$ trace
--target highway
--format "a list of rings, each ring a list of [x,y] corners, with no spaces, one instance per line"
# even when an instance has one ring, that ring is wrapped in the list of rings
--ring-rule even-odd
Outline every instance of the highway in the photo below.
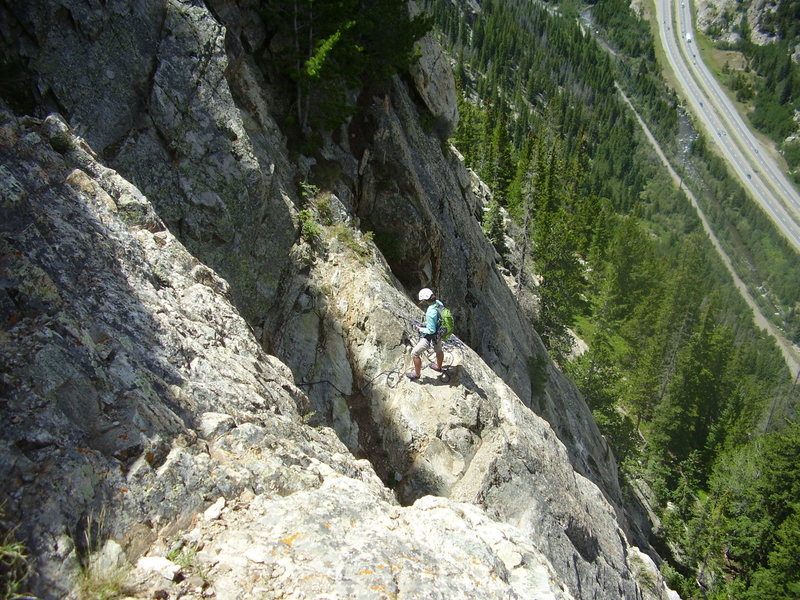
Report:
[[[656,10],[662,44],[671,68],[693,113],[705,131],[709,141],[716,143],[719,151],[750,195],[762,208],[793,247],[800,252],[800,195],[767,150],[752,133],[703,61],[696,46],[690,6],[688,0],[656,0]]]

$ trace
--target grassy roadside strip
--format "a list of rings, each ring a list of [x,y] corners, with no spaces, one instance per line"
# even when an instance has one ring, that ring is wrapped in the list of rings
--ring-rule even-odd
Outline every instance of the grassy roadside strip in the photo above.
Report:
[[[656,60],[661,69],[662,74],[668,86],[679,95],[681,90],[676,77],[669,64],[664,48],[664,43],[660,35],[660,30],[657,22],[655,0],[644,0],[642,3],[642,17],[649,23],[651,32],[655,42],[654,46]]]

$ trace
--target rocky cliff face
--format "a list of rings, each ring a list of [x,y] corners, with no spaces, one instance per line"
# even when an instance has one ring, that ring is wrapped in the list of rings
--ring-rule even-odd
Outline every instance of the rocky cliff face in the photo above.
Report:
[[[777,9],[777,4],[766,0],[751,0],[747,2],[739,2],[732,0],[700,0],[697,4],[697,27],[702,31],[721,41],[733,44],[741,39],[742,24],[746,24],[750,42],[761,45],[772,43],[776,40],[776,35],[770,23],[771,18]],[[800,47],[797,47],[794,56],[795,60],[800,61]]]
[[[613,459],[575,388],[548,360],[528,314],[520,309],[479,228],[482,203],[473,191],[475,181],[437,135],[457,119],[448,64],[431,38],[412,77],[398,78],[379,95],[360,94],[362,111],[312,155],[292,158],[274,116],[282,101],[264,75],[269,58],[267,33],[251,2],[62,2],[3,3],[3,58],[21,65],[35,86],[23,95],[39,118],[23,117],[4,106],[1,131],[3,371],[2,475],[9,513],[20,522],[36,559],[35,589],[43,598],[69,597],[79,583],[122,569],[129,595],[296,597],[664,598],[667,593],[650,559],[633,545],[647,543],[637,524],[625,517]],[[425,371],[422,384],[403,379],[419,310],[408,298],[421,285],[433,286],[457,314],[460,339],[449,345],[446,374]],[[301,235],[301,207],[320,221],[313,235]],[[310,181],[319,188],[314,198],[299,196],[297,181]]]

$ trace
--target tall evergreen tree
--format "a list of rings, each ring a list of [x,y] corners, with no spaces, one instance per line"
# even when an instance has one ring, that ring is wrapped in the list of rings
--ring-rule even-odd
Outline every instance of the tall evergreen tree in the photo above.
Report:
[[[296,85],[295,116],[297,124],[303,131],[313,123],[314,127],[331,128],[349,112],[343,97],[345,90],[355,88],[364,83],[370,84],[384,81],[395,72],[405,70],[415,61],[414,43],[432,27],[432,19],[424,13],[411,17],[405,0],[374,0],[368,3],[360,0],[262,0],[259,7],[267,26],[288,41],[283,51],[277,53],[277,62]]]
[[[710,466],[710,457],[707,452],[707,442],[714,422],[719,416],[733,388],[728,376],[728,362],[731,356],[732,338],[730,331],[715,324],[712,309],[707,307],[687,345],[680,353],[677,372],[665,398],[656,409],[649,442],[651,451],[659,466],[666,474],[669,482],[677,475],[672,466],[687,460],[695,452],[699,462],[696,466],[702,484]]]
[[[536,215],[534,234],[534,263],[541,280],[538,288],[540,299],[540,313],[538,319],[539,332],[548,348],[557,356],[566,356],[570,349],[571,340],[567,329],[572,326],[576,315],[582,307],[583,276],[569,222],[563,211],[548,211],[540,209]]]
[[[483,225],[483,231],[487,238],[492,244],[497,251],[501,258],[505,259],[508,253],[508,249],[505,238],[507,233],[501,207],[496,199],[492,199],[484,216]]]
[[[491,161],[487,168],[487,180],[501,203],[505,204],[509,186],[513,178],[514,168],[512,160],[512,150],[507,121],[506,111],[501,110],[496,121],[491,137]]]
[[[635,217],[623,217],[617,220],[607,252],[605,273],[602,279],[606,288],[605,318],[614,321],[620,321],[632,315],[636,309],[649,294],[661,276],[655,265],[655,249],[647,233]]]

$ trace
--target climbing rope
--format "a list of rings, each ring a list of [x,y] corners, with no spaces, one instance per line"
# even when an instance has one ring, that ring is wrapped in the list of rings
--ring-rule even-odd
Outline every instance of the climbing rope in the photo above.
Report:
[[[392,389],[396,388],[401,380],[404,373],[399,369],[389,369],[380,372],[367,381],[362,384],[362,389],[366,390],[374,385],[377,380],[382,377],[386,376],[386,385]],[[333,388],[340,394],[345,397],[349,397],[353,393],[347,393],[342,390],[331,381],[327,379],[322,379],[316,381],[296,383],[296,386],[301,388],[306,387],[311,387],[322,384],[330,385]]]

